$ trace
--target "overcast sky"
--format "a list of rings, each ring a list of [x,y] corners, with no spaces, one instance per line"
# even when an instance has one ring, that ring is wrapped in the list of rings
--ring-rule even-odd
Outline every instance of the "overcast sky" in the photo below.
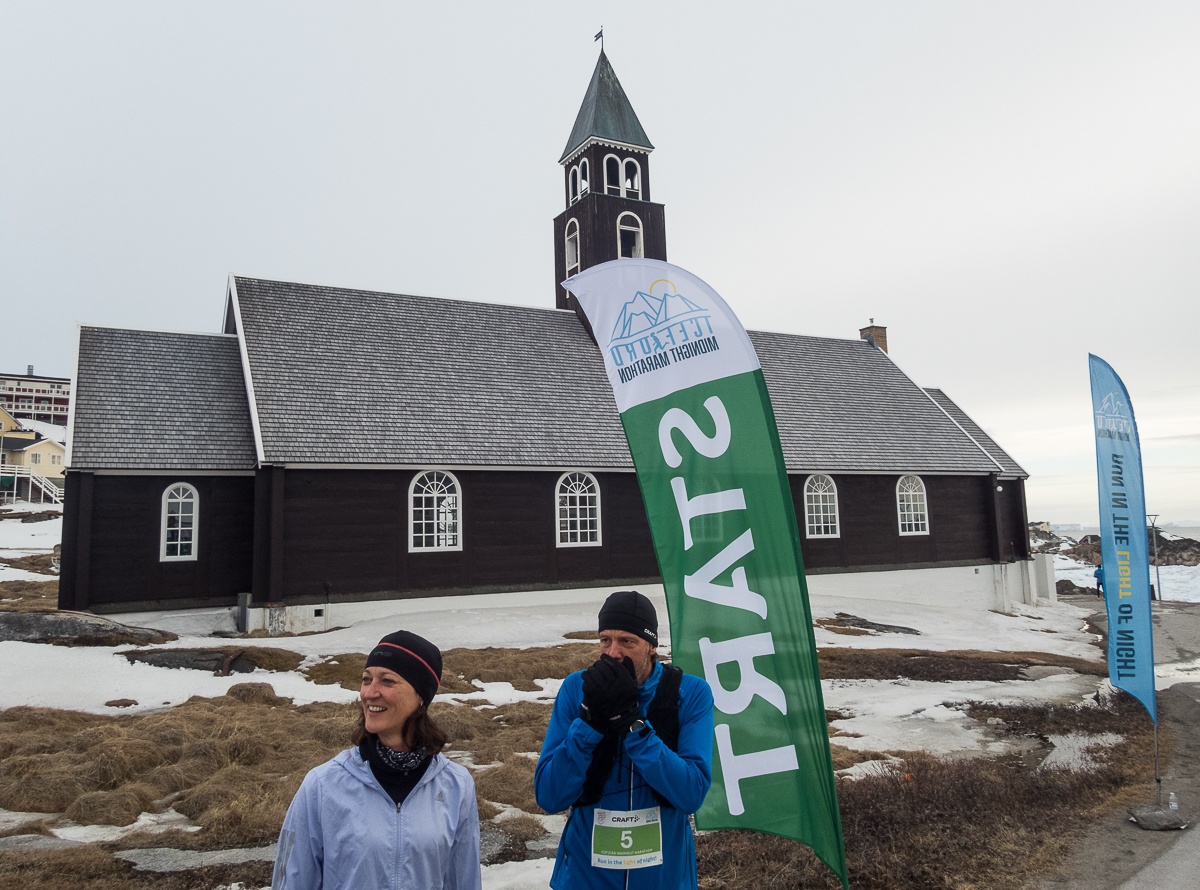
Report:
[[[218,330],[227,274],[548,307],[554,300],[551,221],[563,208],[560,156],[595,63],[594,33],[604,25],[608,55],[653,144],[653,199],[666,204],[669,259],[712,283],[749,328],[849,338],[871,318],[887,326],[891,356],[918,384],[942,387],[1029,471],[1029,518],[1090,524],[1098,516],[1086,354],[1096,352],[1121,373],[1134,401],[1145,456],[1148,508],[1167,522],[1200,518],[1200,2],[875,2],[738,4],[607,3],[598,8],[564,3],[56,3],[1,0],[0,25],[0,371],[71,375],[76,322],[172,330]]]

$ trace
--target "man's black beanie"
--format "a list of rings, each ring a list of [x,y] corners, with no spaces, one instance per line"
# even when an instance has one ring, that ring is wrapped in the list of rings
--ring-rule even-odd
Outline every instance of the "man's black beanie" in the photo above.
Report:
[[[426,706],[430,704],[439,687],[442,670],[442,657],[439,649],[427,640],[413,633],[402,630],[383,637],[367,657],[366,667],[382,667],[397,673],[414,688]]]
[[[635,591],[619,591],[610,595],[600,610],[598,618],[598,630],[602,632],[606,630],[619,630],[631,633],[646,640],[656,648],[658,644],[658,621],[655,608],[647,597]]]

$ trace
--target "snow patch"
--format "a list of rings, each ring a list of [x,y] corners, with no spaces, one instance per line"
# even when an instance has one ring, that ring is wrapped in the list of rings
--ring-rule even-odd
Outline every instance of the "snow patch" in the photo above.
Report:
[[[140,831],[159,833],[171,830],[181,830],[189,832],[200,831],[200,826],[193,824],[188,817],[171,808],[162,813],[154,814],[143,812],[133,824],[126,826],[96,825],[80,825],[66,820],[59,825],[49,829],[54,836],[67,840],[89,843],[100,843],[116,841],[133,832]]]

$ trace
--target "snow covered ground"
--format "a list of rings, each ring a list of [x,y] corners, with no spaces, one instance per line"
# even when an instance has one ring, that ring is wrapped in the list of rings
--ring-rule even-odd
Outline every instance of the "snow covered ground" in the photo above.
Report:
[[[998,682],[948,682],[833,680],[822,683],[826,707],[849,714],[834,727],[846,732],[834,741],[851,748],[874,751],[919,749],[951,757],[997,752],[1002,744],[984,725],[967,717],[960,707],[963,702],[1086,701],[1098,687],[1097,678],[1050,670],[1034,679]],[[181,703],[193,695],[217,696],[235,682],[264,681],[299,704],[316,701],[353,701],[357,696],[335,685],[314,685],[299,673],[258,672],[221,678],[199,671],[166,669],[131,663],[121,654],[130,647],[67,648],[4,641],[0,646],[0,663],[6,682],[0,686],[0,708],[25,705],[74,709],[96,713],[119,713],[103,703],[115,699],[133,699],[139,704],[120,713],[153,711]],[[344,652],[367,652],[382,635],[402,627],[426,636],[443,648],[497,646],[524,647],[562,644],[564,632],[594,629],[597,610],[610,588],[424,599],[380,603],[349,627],[311,636],[254,640],[252,645],[282,647],[305,655],[307,665]],[[1040,608],[1022,607],[1007,616],[970,607],[920,607],[913,604],[818,595],[811,598],[814,619],[846,613],[880,624],[914,628],[920,635],[889,632],[853,637],[817,627],[817,646],[934,650],[1039,651],[1096,660],[1102,657],[1084,623],[1089,610],[1064,603]],[[231,610],[201,610],[184,616],[144,613],[121,618],[181,634],[171,647],[213,647],[230,641],[207,636],[214,628],[230,626]],[[49,551],[61,533],[61,520],[28,524],[0,520],[0,556]],[[551,860],[491,866],[484,870],[486,890],[518,890],[547,886]],[[439,696],[443,700],[499,705],[522,698],[550,702],[560,681],[547,679],[538,693],[518,692],[505,682],[484,684],[472,695]],[[1163,589],[1168,598],[1200,602],[1200,568],[1163,567]],[[1092,568],[1057,556],[1056,574],[1089,587]],[[1190,677],[1162,665],[1159,687]],[[47,577],[0,567],[0,580]],[[643,588],[666,618],[662,587]],[[61,682],[64,676],[90,678],[86,684]]]
[[[24,523],[18,520],[0,520],[0,557],[13,558],[52,552],[55,545],[61,542],[62,532],[62,518],[34,523]],[[0,581],[11,581],[15,580],[36,581],[53,580],[53,576],[48,576],[13,568],[4,563],[0,563]],[[44,510],[48,507],[18,502],[5,507],[14,512],[22,512]]]

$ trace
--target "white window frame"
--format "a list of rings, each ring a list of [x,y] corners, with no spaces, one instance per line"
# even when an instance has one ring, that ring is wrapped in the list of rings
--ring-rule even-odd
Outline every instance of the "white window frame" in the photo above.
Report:
[[[573,166],[570,170],[568,180],[568,189],[569,205],[572,205],[578,201],[580,197],[579,182],[579,170],[578,166]]]
[[[899,534],[902,536],[929,535],[928,498],[925,484],[921,478],[914,474],[906,474],[899,479],[896,485],[896,503]],[[905,530],[906,525],[910,526],[910,530]],[[919,507],[919,514],[917,511],[914,507]]]
[[[198,557],[199,494],[195,487],[185,482],[175,482],[165,488],[161,497],[160,542],[160,561],[196,561]],[[174,502],[190,502],[191,508],[190,541],[169,541],[169,517],[171,513],[168,505]],[[177,550],[185,543],[190,543],[190,553],[181,555]],[[177,548],[174,554],[168,553],[171,547]],[[184,516],[182,508],[178,515]]]
[[[581,198],[590,191],[590,164],[587,158],[580,159],[578,167],[579,173],[579,197]]]
[[[41,453],[37,452],[30,452],[30,465],[40,465],[42,461],[42,457]]]
[[[812,474],[806,480],[804,486],[804,501],[806,538],[840,538],[840,521],[837,486],[832,477],[826,474]],[[823,531],[832,525],[832,532]],[[828,521],[831,515],[832,522]]]
[[[595,476],[583,471],[570,471],[562,474],[555,486],[555,530],[556,546],[560,548],[602,546],[602,520],[600,487]],[[594,522],[594,529],[580,530],[579,523],[581,518],[577,512],[574,516],[569,515],[572,509],[577,511],[581,509],[593,511],[593,516],[583,517]],[[564,503],[564,498],[577,497],[594,498],[593,503],[584,505]],[[572,492],[564,487],[581,482],[589,486],[590,492]],[[576,534],[577,540],[570,541],[571,534]]]
[[[564,232],[564,256],[566,275],[567,279],[581,270],[580,251],[579,225],[577,219],[571,218],[567,223]],[[571,264],[571,243],[574,239],[575,255],[575,263]]]
[[[618,216],[616,233],[617,239],[617,258],[625,258],[622,252],[621,237],[622,231],[637,231],[637,245],[634,258],[644,257],[644,231],[642,222],[636,214],[630,211],[625,211]],[[630,217],[637,221],[636,228],[621,223],[625,218]]]
[[[418,553],[459,551],[463,550],[462,513],[462,487],[454,474],[446,470],[430,469],[415,474],[409,486],[408,499],[408,553]],[[415,498],[418,497],[416,490],[419,482],[431,476],[445,477],[436,481],[443,483],[447,478],[453,486],[454,503],[449,512],[454,527],[452,544],[441,542],[430,545],[418,544],[417,539],[428,537],[425,533],[418,534]],[[432,509],[440,512],[443,506],[435,500]],[[444,536],[435,529],[432,536],[436,539]],[[435,518],[435,525],[443,521]],[[425,491],[418,496],[428,496]],[[421,509],[431,509],[422,505]],[[445,534],[444,537],[449,538],[451,534]],[[422,517],[421,522],[428,522]]]
[[[50,465],[62,465],[62,455],[56,453],[52,453],[50,457]]]
[[[622,185],[622,161],[620,157],[611,153],[606,155],[603,162],[604,170],[604,193],[610,195],[623,196],[624,192]],[[609,159],[615,160],[617,167],[617,179],[615,183],[610,182],[608,177]],[[616,188],[616,193],[610,191],[610,188]]]
[[[621,166],[621,185],[623,197],[629,197],[629,192],[634,191],[638,192],[636,200],[641,200],[641,196],[643,191],[641,183],[641,169],[640,162],[633,157],[624,159]],[[635,171],[633,177],[627,177],[626,173],[628,165],[634,165]],[[627,179],[634,184],[627,186],[626,183]]]

